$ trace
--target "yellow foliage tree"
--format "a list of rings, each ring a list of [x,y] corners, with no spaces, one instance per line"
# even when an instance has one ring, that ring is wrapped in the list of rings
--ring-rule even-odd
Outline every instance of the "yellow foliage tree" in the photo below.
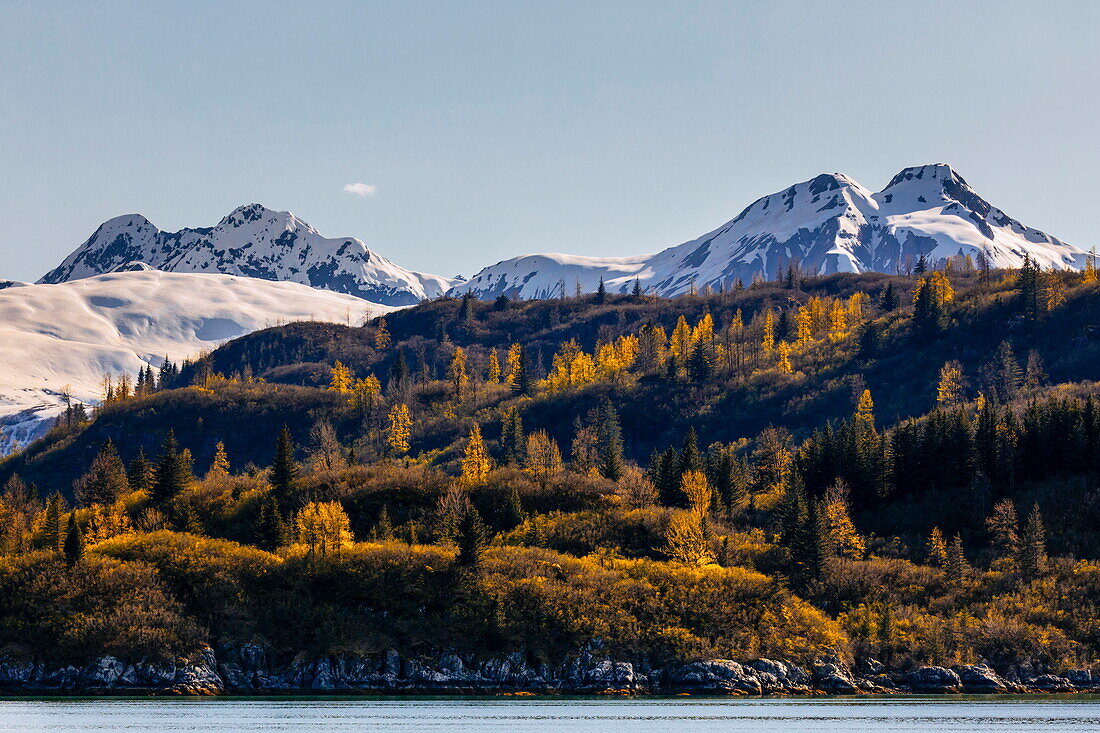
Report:
[[[685,317],[681,315],[676,324],[669,340],[669,350],[673,357],[675,357],[678,363],[684,364],[690,354],[692,346],[692,330]]]
[[[539,481],[544,483],[564,469],[560,450],[555,440],[543,429],[532,433],[528,436],[526,450],[526,470]]]
[[[1086,284],[1096,283],[1098,279],[1096,261],[1096,250],[1094,247],[1086,257],[1082,281]]]
[[[310,502],[297,513],[295,524],[298,542],[308,547],[310,552],[314,554],[325,555],[350,545],[353,539],[348,516],[339,502]]]
[[[461,474],[460,481],[466,488],[482,484],[487,478],[492,466],[491,459],[485,446],[479,426],[474,425],[469,434],[466,448],[461,463]]]
[[[790,348],[788,343],[784,341],[780,341],[778,347],[778,359],[777,364],[778,370],[782,373],[790,374],[794,371],[790,359]]]
[[[775,329],[773,312],[769,309],[765,316],[763,327],[762,345],[765,352],[771,352],[775,345]]]
[[[500,383],[502,376],[502,371],[500,361],[495,348],[490,351],[488,360],[487,381],[491,384],[496,384]]]
[[[230,470],[230,463],[223,442],[219,441],[216,445],[215,450],[215,454],[210,468],[207,474],[207,478],[218,476],[225,476],[229,474]]]
[[[705,565],[714,563],[709,548],[699,514],[693,511],[677,511],[670,518],[665,533],[665,542],[664,553],[676,561],[694,565]]]
[[[944,364],[940,371],[937,389],[937,406],[947,408],[952,407],[962,400],[964,385],[961,364],[957,361],[949,361]]]
[[[830,333],[834,338],[842,335],[845,330],[847,325],[846,320],[847,311],[839,300],[835,300],[832,304],[829,315],[829,325]]]
[[[688,500],[691,510],[702,517],[706,515],[709,510],[713,497],[713,490],[708,481],[705,474],[697,470],[689,470],[682,475],[680,488]]]
[[[797,309],[795,317],[797,345],[801,346],[805,346],[812,340],[813,334],[813,322],[810,310],[807,306],[802,306]]]
[[[452,358],[448,366],[448,377],[450,381],[452,395],[455,400],[460,402],[466,398],[469,390],[469,378],[467,370],[467,358],[464,349],[459,347],[454,350]]]
[[[506,373],[505,382],[509,385],[513,384],[521,367],[522,351],[521,346],[517,343],[513,343],[509,348],[506,357]]]
[[[336,361],[332,368],[329,389],[344,394],[350,394],[353,390],[353,376],[351,370],[339,361]]]
[[[410,449],[411,427],[411,420],[408,406],[403,403],[395,403],[389,413],[389,423],[387,433],[387,441],[390,448],[396,455],[404,455]]]
[[[391,337],[388,330],[385,318],[379,318],[376,327],[374,342],[375,348],[380,350],[385,349],[391,344]]]
[[[379,380],[373,375],[369,375],[365,378],[356,380],[353,385],[353,390],[352,403],[360,410],[366,409],[372,407],[381,393],[381,385]]]

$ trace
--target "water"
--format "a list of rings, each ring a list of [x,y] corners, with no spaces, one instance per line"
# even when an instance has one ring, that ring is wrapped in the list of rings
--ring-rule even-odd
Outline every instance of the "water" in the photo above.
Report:
[[[551,731],[574,733],[642,733],[675,731],[739,733],[767,731],[800,732],[897,731],[913,733],[932,731],[1100,731],[1100,697],[1058,696],[1024,698],[1018,697],[763,699],[563,699],[559,698],[425,699],[328,698],[316,699],[58,699],[0,700],[0,731],[66,731],[267,731],[384,732]]]

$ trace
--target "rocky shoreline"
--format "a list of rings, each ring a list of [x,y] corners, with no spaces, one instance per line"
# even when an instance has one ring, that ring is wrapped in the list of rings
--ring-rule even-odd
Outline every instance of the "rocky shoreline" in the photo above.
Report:
[[[106,655],[85,666],[51,666],[44,663],[0,658],[0,693],[12,695],[218,695],[297,694],[461,694],[480,695],[513,694],[643,695],[656,694],[750,695],[965,694],[996,694],[1100,692],[1100,672],[1073,669],[1060,676],[1013,670],[1003,676],[984,664],[891,671],[873,659],[861,660],[852,668],[835,658],[820,659],[808,667],[769,659],[742,661],[712,659],[658,668],[638,661],[617,661],[587,651],[560,665],[532,664],[522,652],[496,659],[478,660],[447,652],[429,660],[403,657],[395,651],[370,656],[338,655],[307,661],[277,662],[260,645],[247,644],[218,651],[206,647],[191,658],[173,663],[143,661],[128,662]]]

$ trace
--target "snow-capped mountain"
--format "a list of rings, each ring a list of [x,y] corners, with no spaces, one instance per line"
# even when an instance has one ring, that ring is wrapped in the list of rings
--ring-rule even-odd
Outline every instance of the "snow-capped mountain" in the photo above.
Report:
[[[40,282],[54,284],[125,269],[141,269],[143,265],[166,272],[219,273],[263,279],[296,282],[389,305],[409,305],[440,295],[457,282],[444,277],[411,271],[398,265],[367,248],[362,241],[352,238],[326,238],[289,212],[275,212],[255,203],[235,209],[214,227],[181,229],[175,232],[162,231],[138,213],[108,219],[59,266],[45,275]]]
[[[923,254],[931,264],[955,255],[985,255],[992,267],[1020,267],[1026,253],[1043,268],[1082,268],[1085,251],[1024,225],[987,203],[947,164],[934,164],[904,169],[876,194],[843,174],[824,174],[756,201],[731,221],[699,238],[654,254],[623,258],[601,258],[556,254],[539,254],[513,258],[485,268],[467,282],[453,286],[451,293],[471,292],[482,299],[504,294],[526,298],[543,298],[572,293],[577,286],[588,293],[596,289],[601,278],[612,292],[629,292],[637,279],[647,292],[669,296],[687,291],[692,286],[729,287],[739,279],[747,284],[755,276],[772,277],[796,260],[804,273],[819,274],[872,271],[897,272]]]
[[[319,320],[356,324],[394,309],[351,296],[312,288],[300,284],[222,275],[138,271],[100,275],[54,285],[0,281],[0,455],[41,435],[63,407],[62,392],[66,387],[74,400],[90,404],[99,401],[103,376],[134,375],[146,365],[160,366],[166,355],[174,362],[210,350],[228,340],[262,328],[300,320]]]

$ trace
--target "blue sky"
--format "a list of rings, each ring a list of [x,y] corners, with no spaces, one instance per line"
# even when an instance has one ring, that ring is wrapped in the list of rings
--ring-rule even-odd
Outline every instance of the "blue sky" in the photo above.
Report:
[[[161,228],[212,225],[235,206],[253,201],[294,212],[327,236],[355,236],[402,265],[445,275],[469,273],[506,257],[540,250],[620,256],[654,251],[695,237],[731,218],[754,199],[823,172],[844,172],[876,190],[905,165],[948,161],[988,200],[1022,221],[1086,249],[1096,245],[1100,59],[1095,38],[1100,2],[602,2],[133,2],[2,2],[0,13],[0,277],[35,280],[90,235],[102,220],[123,213],[142,212]]]

